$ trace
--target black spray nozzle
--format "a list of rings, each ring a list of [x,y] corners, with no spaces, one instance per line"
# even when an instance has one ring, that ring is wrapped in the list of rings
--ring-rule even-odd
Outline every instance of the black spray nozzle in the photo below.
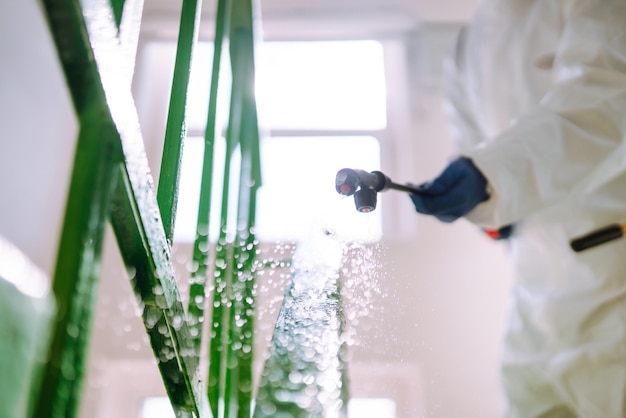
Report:
[[[354,195],[356,208],[360,212],[370,212],[376,209],[377,193],[391,189],[401,190],[412,193],[419,193],[419,190],[409,186],[405,186],[394,183],[386,175],[379,171],[368,172],[363,170],[345,168],[338,171],[336,178],[336,191],[340,194],[346,196],[350,196]]]
[[[377,192],[385,190],[390,180],[383,173],[378,171],[370,172],[358,169],[354,169],[344,168],[337,173],[336,178],[336,191],[340,194],[346,196],[350,196],[354,195],[356,208],[360,212],[370,212],[375,210],[377,201]]]
[[[385,190],[387,185],[390,181],[383,173],[378,171],[368,172],[358,169],[353,169],[345,168],[338,171],[336,178],[336,189],[338,193],[347,196],[353,195],[360,187],[372,189],[377,192]]]

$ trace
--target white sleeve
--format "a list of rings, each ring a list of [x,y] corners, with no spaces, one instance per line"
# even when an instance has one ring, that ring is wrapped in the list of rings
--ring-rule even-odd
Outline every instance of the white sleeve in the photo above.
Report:
[[[467,99],[466,84],[464,81],[464,63],[463,58],[465,53],[466,29],[464,26],[458,33],[455,44],[451,52],[446,58],[444,62],[444,74],[443,78],[444,100],[444,110],[449,121],[449,126],[452,138],[454,139],[457,152],[463,153],[477,145],[485,139],[480,131],[474,118],[472,109]]]
[[[532,111],[522,116],[492,142],[475,148],[466,153],[489,180],[492,197],[467,216],[470,221],[489,227],[498,227],[515,222],[532,213],[552,205],[574,193],[583,194],[590,193],[615,177],[626,172],[626,83],[626,2],[620,0],[608,1],[593,1],[581,10],[574,11],[567,19],[553,66],[554,83],[552,88]]]

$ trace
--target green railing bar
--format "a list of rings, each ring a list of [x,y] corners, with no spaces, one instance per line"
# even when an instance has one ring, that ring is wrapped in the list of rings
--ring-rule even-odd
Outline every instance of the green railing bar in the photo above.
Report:
[[[237,284],[239,271],[237,257],[237,245],[236,240],[238,231],[229,231],[235,236],[227,237],[228,216],[224,224],[224,239],[228,240],[227,267],[220,272],[224,278],[229,303],[224,310],[221,354],[225,360],[223,362],[222,375],[220,381],[222,387],[220,391],[223,402],[224,410],[221,417],[231,417],[231,410],[237,410],[236,397],[233,396],[236,382],[233,382],[233,370],[237,368],[236,358],[232,350],[237,338],[235,333],[236,299],[241,296],[238,292],[239,288]],[[227,133],[227,142],[228,146],[227,157],[230,162],[232,155],[238,145],[241,154],[241,121],[243,110],[243,98],[240,93],[241,83],[240,70],[236,56],[240,51],[233,46],[232,18],[236,9],[235,0],[232,5],[229,40],[232,78],[229,119]],[[225,181],[223,201],[229,201],[230,191],[230,181],[227,189]],[[228,173],[230,178],[231,168],[229,162]],[[235,228],[239,228],[238,221]]]
[[[193,253],[194,269],[191,274],[188,311],[190,329],[192,333],[196,350],[199,355],[202,344],[202,328],[206,306],[206,286],[209,267],[209,252],[210,244],[209,240],[214,156],[214,147],[218,129],[216,116],[218,99],[222,53],[225,36],[225,28],[227,23],[229,2],[225,0],[218,0],[217,5],[211,79],[208,107],[207,124],[205,133],[203,162],[196,234]]]
[[[76,113],[80,115],[87,107],[96,104],[101,105],[103,113],[107,111],[105,97],[97,67],[94,63],[95,57],[89,41],[89,36],[83,19],[81,6],[78,2],[71,0],[40,0],[44,10],[50,31],[55,43],[60,60],[70,92]]]
[[[193,53],[197,38],[202,0],[183,0],[177,49],[170,100],[161,165],[157,197],[162,216],[165,231],[168,242],[172,243],[177,205],[178,195],[178,185],[183,145],[186,134],[186,113],[188,86],[193,57]]]
[[[224,395],[226,355],[228,348],[228,344],[230,309],[229,305],[233,295],[231,291],[233,270],[233,247],[231,243],[232,237],[228,237],[229,213],[229,198],[231,174],[231,163],[236,146],[237,138],[233,133],[234,128],[231,122],[234,113],[237,109],[235,101],[231,94],[231,99],[229,111],[229,121],[226,134],[225,155],[223,175],[219,234],[215,250],[214,285],[212,307],[212,317],[210,327],[209,366],[207,388],[208,398],[214,417],[224,417]],[[226,2],[223,6],[225,20],[222,28],[224,34],[229,31],[232,8],[232,0],[220,0]]]
[[[206,400],[203,394],[201,381],[198,372],[198,360],[193,347],[193,342],[186,324],[182,302],[175,283],[169,248],[156,211],[156,201],[152,195],[152,205],[146,195],[150,190],[136,181],[133,188],[133,181],[125,171],[113,199],[113,207],[111,221],[119,243],[122,256],[131,273],[131,283],[136,294],[143,303],[143,319],[169,397],[177,417],[205,416]],[[142,210],[146,211],[151,205],[154,218],[145,220]],[[137,199],[136,188],[145,192],[141,199]]]
[[[239,210],[240,216],[233,259],[236,264],[236,273],[233,277],[232,286],[232,306],[230,310],[229,327],[229,344],[227,350],[227,365],[225,388],[225,398],[226,416],[236,416],[240,418],[249,418],[251,413],[253,376],[252,375],[254,339],[256,284],[256,277],[255,264],[257,245],[254,232],[257,187],[249,187],[245,184],[250,182],[250,171],[246,169],[247,164],[242,164],[239,198],[240,205]],[[243,152],[243,160],[248,156]]]
[[[216,260],[213,302],[212,337],[210,349],[209,382],[208,386],[210,403],[216,416],[223,417],[239,416],[249,418],[252,393],[252,357],[254,316],[254,273],[252,268],[256,253],[256,246],[253,233],[256,191],[260,185],[259,140],[254,97],[254,57],[252,7],[249,0],[237,1],[232,3],[228,26],[232,77],[231,99],[226,137],[226,156],[220,224],[220,235],[216,248]],[[234,231],[227,229],[233,226],[229,219],[229,199],[231,176],[231,161],[238,144],[241,157],[241,170],[239,174],[237,218]]]
[[[238,272],[234,284],[234,294],[231,321],[230,326],[232,343],[229,348],[230,365],[232,369],[228,375],[229,383],[226,390],[230,393],[231,405],[237,405],[237,411],[236,416],[240,418],[250,418],[251,410],[253,386],[253,365],[256,285],[256,279],[255,262],[257,245],[253,231],[254,227],[253,216],[252,216],[245,231],[240,231],[234,259],[238,266]],[[256,189],[249,189],[250,194],[249,205],[245,211],[254,211],[256,204]]]
[[[107,91],[107,98],[119,132],[125,160],[125,164],[121,168],[120,180],[114,194],[111,221],[125,263],[134,276],[131,282],[139,300],[143,303],[143,319],[161,375],[177,417],[205,416],[206,397],[203,393],[198,366],[198,359],[194,352],[192,340],[186,324],[183,306],[174,276],[170,248],[164,229],[144,148],[138,118],[134,107],[130,86],[114,85],[112,76]],[[114,73],[117,67],[109,54],[98,62],[103,78]],[[95,51],[99,53],[97,41]]]
[[[238,89],[237,93],[241,98],[241,108],[243,113],[240,120],[241,130],[242,173],[246,173],[242,177],[246,183],[241,184],[242,189],[251,189],[250,196],[256,195],[256,191],[261,185],[260,141],[255,92],[255,44],[253,0],[234,0],[234,8],[230,33],[230,41],[231,57],[233,57],[233,80],[238,80]],[[254,210],[249,210],[243,219],[254,219]],[[246,206],[247,195],[243,193],[240,202],[244,202],[243,206]]]
[[[291,277],[276,324],[268,356],[262,373],[253,418],[265,418],[283,416],[295,418],[328,417],[345,417],[347,413],[348,390],[345,357],[346,348],[342,338],[344,323],[340,292],[340,279],[337,265],[318,263],[310,259],[301,264],[297,251],[294,261],[295,269]],[[313,253],[306,257],[317,257]]]
[[[239,127],[241,166],[239,179],[238,216],[235,252],[234,260],[237,264],[237,275],[234,279],[234,297],[231,318],[231,343],[229,347],[229,357],[233,360],[229,362],[227,393],[231,399],[227,404],[237,405],[236,417],[249,418],[251,413],[252,393],[252,376],[255,294],[256,281],[254,267],[256,255],[256,244],[254,230],[256,216],[256,192],[261,185],[260,166],[259,133],[254,92],[254,40],[251,2],[242,2],[235,3],[236,11],[231,28],[230,41],[233,66],[233,96],[240,97],[240,120],[233,120]]]
[[[220,400],[224,399],[223,389],[225,378],[223,371],[226,361],[225,356],[228,345],[228,327],[230,312],[230,301],[232,301],[231,282],[233,263],[233,247],[227,235],[229,204],[228,193],[230,188],[231,164],[233,149],[231,137],[227,132],[226,139],[226,148],[222,194],[219,237],[216,246],[212,318],[210,326],[211,343],[209,349],[209,368],[207,390],[210,403],[214,417],[222,417],[219,410]]]
[[[100,271],[100,261],[105,222],[109,206],[109,197],[113,187],[113,172],[114,150],[112,138],[108,134],[110,130],[98,109],[93,112],[84,111],[80,116],[81,126],[65,217],[54,276],[53,289],[58,309],[53,334],[49,362],[44,372],[41,396],[36,416],[73,417],[77,414],[85,368],[87,347],[95,302],[95,294]]]

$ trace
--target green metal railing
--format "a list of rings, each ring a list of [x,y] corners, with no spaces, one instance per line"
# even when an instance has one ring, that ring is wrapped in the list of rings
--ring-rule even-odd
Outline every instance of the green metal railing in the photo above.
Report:
[[[53,287],[59,309],[54,330],[49,364],[44,373],[42,395],[35,416],[76,417],[84,373],[86,345],[89,335],[99,269],[105,220],[109,217],[123,258],[131,274],[131,283],[143,306],[143,318],[169,397],[178,416],[203,416],[207,404],[199,377],[198,358],[194,352],[185,318],[185,313],[174,277],[168,242],[155,196],[130,87],[142,7],[141,0],[128,0],[117,6],[118,14],[113,13],[109,1],[97,0],[81,3],[68,0],[44,0],[43,4],[80,123],[80,131]]]
[[[271,416],[264,412],[274,410],[298,416],[323,416],[327,407],[344,417],[347,394],[341,337],[342,323],[338,268],[320,270],[325,279],[314,279],[321,287],[312,293],[294,292],[311,279],[303,270],[295,270],[277,325],[272,348],[258,393],[263,397],[254,413],[253,363],[256,274],[257,241],[254,233],[257,189],[261,186],[259,135],[254,89],[254,13],[252,0],[218,0],[213,61],[196,238],[193,249],[194,269],[191,273],[189,304],[185,307],[175,279],[171,256],[181,157],[184,144],[188,85],[200,20],[201,0],[183,0],[177,54],[157,193],[149,169],[131,87],[143,0],[41,0],[81,127],[79,135],[53,285],[58,310],[53,325],[50,357],[42,377],[41,393],[33,417],[77,417],[100,267],[105,221],[110,221],[133,288],[142,309],[142,317],[166,390],[177,417],[232,417]],[[220,69],[228,44],[232,78],[220,215],[219,233],[212,262],[209,237],[215,142],[218,131],[216,114]],[[283,402],[275,376],[278,369],[286,384],[295,375],[284,370],[299,371],[302,380],[289,387],[293,395],[308,389],[318,373],[334,380],[337,386],[313,403]],[[212,285],[208,375],[207,383],[201,382],[200,364],[204,319],[207,314],[207,286]],[[331,350],[312,357],[305,348],[320,341],[332,342]],[[231,162],[237,156],[241,162],[239,172],[234,172]],[[235,212],[228,204],[237,201]],[[310,322],[309,313],[320,319]]]

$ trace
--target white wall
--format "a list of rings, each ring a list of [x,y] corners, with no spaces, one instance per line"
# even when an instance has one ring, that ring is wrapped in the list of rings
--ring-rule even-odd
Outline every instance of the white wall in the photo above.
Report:
[[[351,348],[357,393],[394,393],[406,402],[401,407],[402,417],[463,418],[489,418],[498,416],[500,398],[497,371],[498,348],[510,279],[504,244],[491,242],[478,233],[475,227],[463,221],[448,226],[412,213],[408,198],[396,197],[398,204],[409,205],[400,211],[415,227],[414,239],[387,240],[375,248],[378,261],[373,265],[370,285],[354,290],[369,289],[373,292],[367,299],[370,313],[354,323],[357,341]],[[4,59],[0,71],[0,121],[3,137],[0,143],[0,233],[17,245],[50,275],[53,268],[77,129],[71,106],[49,37],[35,0],[17,2],[0,2],[0,53]],[[109,230],[107,237],[104,272],[97,309],[91,353],[91,364],[83,409],[85,417],[106,416],[105,404],[109,409],[116,398],[109,390],[112,376],[122,377],[130,360],[152,371],[138,377],[139,383],[147,378],[158,383],[158,376],[124,271]],[[438,89],[415,90],[421,105],[410,112],[412,133],[396,156],[409,151],[413,160],[403,162],[400,181],[423,181],[438,173],[448,158],[450,144]],[[280,294],[284,279],[275,280],[260,299],[260,308],[269,324],[278,307],[275,296]],[[181,248],[175,258],[183,270],[189,257],[188,249]],[[410,376],[398,389],[385,376]],[[159,136],[159,130],[146,127],[147,141]],[[130,413],[136,403],[119,409]],[[137,383],[128,378],[129,393]],[[147,108],[139,101],[140,115]],[[402,224],[402,216],[394,221]]]
[[[0,54],[2,61],[0,68],[0,126],[2,138],[0,144],[0,233],[27,254],[38,265],[50,275],[56,258],[57,238],[63,213],[77,130],[76,122],[55,51],[37,2],[33,0],[0,2]]]

